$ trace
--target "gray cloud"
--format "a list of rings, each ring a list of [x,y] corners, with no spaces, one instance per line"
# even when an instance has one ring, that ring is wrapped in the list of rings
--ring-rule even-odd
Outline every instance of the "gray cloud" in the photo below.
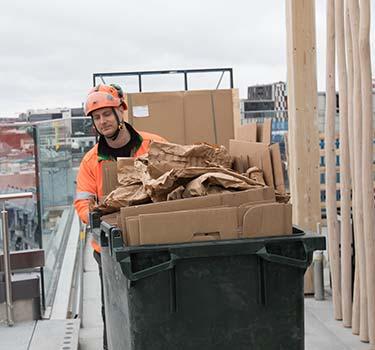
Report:
[[[41,108],[63,106],[73,107],[80,105],[92,83],[92,73],[97,72],[224,67],[233,67],[236,86],[240,88],[240,96],[245,97],[247,85],[286,80],[286,56],[285,1],[276,0],[250,1],[240,0],[229,2],[191,0],[187,2],[164,0],[157,1],[151,0],[109,0],[105,2],[96,0],[71,0],[48,2],[44,0],[15,0],[3,5],[0,17],[1,46],[0,51],[0,115],[24,111],[29,108]],[[317,0],[318,79],[320,88],[324,86],[325,2]],[[168,89],[168,83],[174,89],[180,86],[179,78],[161,78],[145,80],[147,88]],[[217,75],[202,80],[203,88],[215,86],[218,79]],[[136,88],[136,82],[128,79],[126,83],[130,90]],[[191,86],[200,88],[199,79],[192,79]]]

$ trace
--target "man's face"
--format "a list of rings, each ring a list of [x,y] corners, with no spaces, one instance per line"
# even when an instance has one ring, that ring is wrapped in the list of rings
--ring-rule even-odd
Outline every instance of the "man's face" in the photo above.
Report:
[[[118,127],[118,123],[115,115],[112,108],[106,107],[107,108],[102,108],[92,112],[92,118],[96,128],[100,134],[104,135],[106,137],[111,137],[116,131]]]

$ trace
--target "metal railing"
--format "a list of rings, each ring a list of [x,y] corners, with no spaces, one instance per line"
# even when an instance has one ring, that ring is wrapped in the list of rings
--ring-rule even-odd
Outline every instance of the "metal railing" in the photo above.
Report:
[[[106,84],[104,77],[113,77],[138,76],[138,91],[143,92],[142,79],[143,76],[157,75],[176,74],[180,74],[184,76],[184,89],[185,91],[189,90],[188,81],[188,76],[192,74],[203,73],[212,73],[217,72],[222,73],[216,86],[216,89],[218,89],[222,81],[225,72],[229,72],[229,83],[231,90],[234,86],[233,75],[233,68],[208,68],[204,69],[188,69],[166,70],[146,71],[124,72],[109,72],[93,73],[93,86],[97,86],[97,79],[99,79],[102,83]]]
[[[4,265],[5,285],[6,308],[7,322],[8,326],[14,326],[13,307],[12,284],[11,279],[10,251],[9,244],[9,240],[8,213],[5,207],[5,201],[8,200],[24,198],[32,198],[33,194],[32,192],[22,192],[24,193],[19,193],[0,195],[0,201],[3,201],[3,209],[1,212],[2,225]]]

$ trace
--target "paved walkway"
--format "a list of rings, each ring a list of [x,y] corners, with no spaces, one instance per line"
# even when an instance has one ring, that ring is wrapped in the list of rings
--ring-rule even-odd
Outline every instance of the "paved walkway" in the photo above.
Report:
[[[100,282],[97,264],[93,257],[93,251],[90,242],[90,237],[88,237],[84,254],[84,271],[83,288],[84,292],[83,297],[83,313],[79,341],[79,350],[102,350],[103,323],[100,311],[101,302],[100,289]]]

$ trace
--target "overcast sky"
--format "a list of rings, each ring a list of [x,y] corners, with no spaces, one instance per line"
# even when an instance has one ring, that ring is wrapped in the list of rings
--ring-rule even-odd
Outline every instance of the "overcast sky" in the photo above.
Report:
[[[14,115],[29,109],[81,106],[92,83],[92,73],[105,72],[228,67],[234,68],[234,83],[240,90],[240,97],[245,98],[247,86],[286,80],[286,53],[285,0],[235,0],[231,1],[197,0],[181,1],[155,0],[72,0],[56,1],[34,0],[3,1],[0,13],[0,116]],[[316,0],[318,71],[318,86],[320,90],[324,89],[325,73],[325,0]],[[171,89],[184,89],[181,77],[159,76],[145,79],[144,90]],[[194,76],[189,84],[193,88],[215,88],[220,74],[208,76]],[[118,81],[129,91],[136,91],[136,80]],[[375,69],[374,18],[372,28],[372,53],[373,73]],[[228,81],[224,79],[221,86],[227,87]],[[375,0],[371,0],[374,14]]]

